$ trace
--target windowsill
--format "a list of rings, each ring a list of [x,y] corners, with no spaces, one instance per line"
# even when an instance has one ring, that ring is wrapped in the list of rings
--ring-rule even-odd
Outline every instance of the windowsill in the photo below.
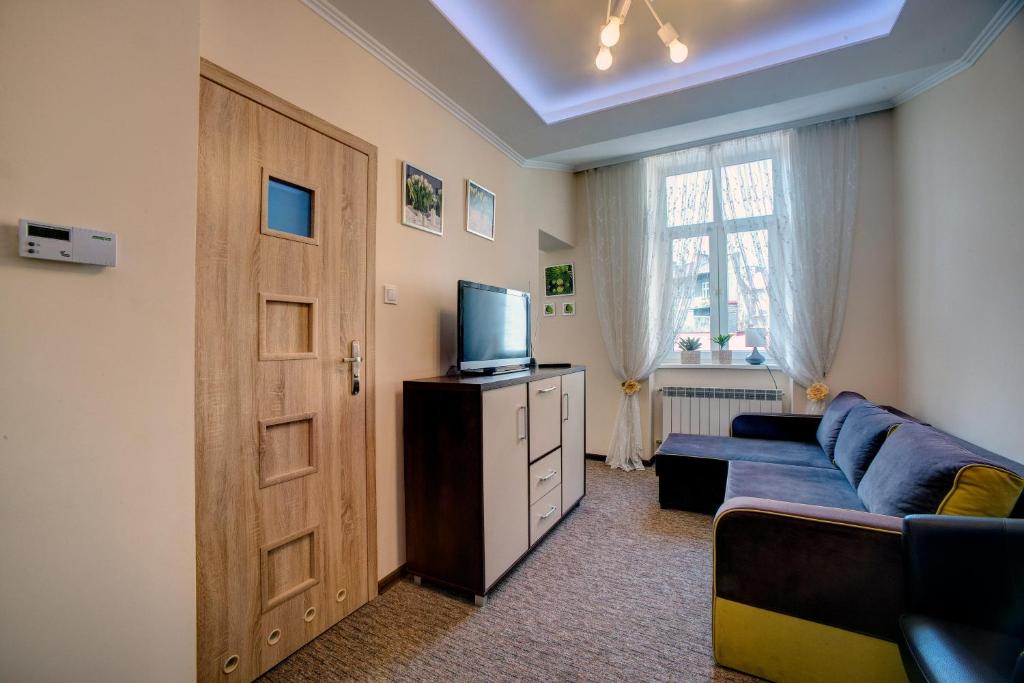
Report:
[[[770,369],[773,371],[780,370],[779,366],[771,363],[767,363],[760,365],[751,365],[740,359],[739,363],[734,360],[732,364],[717,364],[709,362],[702,362],[699,364],[684,364],[676,362],[664,362],[659,365],[657,369],[688,370],[761,370]]]

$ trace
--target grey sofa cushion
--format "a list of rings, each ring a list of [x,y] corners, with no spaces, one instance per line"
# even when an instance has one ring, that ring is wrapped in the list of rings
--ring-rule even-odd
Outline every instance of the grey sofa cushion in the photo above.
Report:
[[[839,433],[834,452],[834,461],[846,476],[852,486],[857,487],[868,467],[892,429],[909,421],[873,404],[865,402],[852,408],[847,415]]]
[[[910,514],[935,514],[956,483],[958,474],[963,468],[973,465],[981,465],[1012,473],[1015,468],[1007,468],[1002,463],[968,450],[948,435],[928,426],[909,423],[902,425],[887,438],[861,480],[857,492],[868,511],[887,515],[902,516]]]
[[[725,500],[736,497],[752,497],[861,511],[865,510],[855,491],[842,472],[837,469],[831,469],[753,462],[738,461],[730,463],[725,495]]]
[[[720,436],[671,433],[657,450],[659,473],[663,464],[671,468],[673,456],[684,456],[714,459],[728,461],[749,461],[796,465],[833,469],[835,467],[816,443],[740,438]]]
[[[837,395],[828,406],[823,415],[817,431],[818,442],[829,459],[834,459],[834,451],[836,442],[843,424],[850,410],[857,405],[867,403],[866,399],[856,392],[844,391]]]

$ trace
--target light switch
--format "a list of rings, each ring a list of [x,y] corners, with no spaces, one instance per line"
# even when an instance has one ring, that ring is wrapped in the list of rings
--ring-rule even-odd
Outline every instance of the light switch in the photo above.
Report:
[[[398,288],[396,285],[384,284],[384,304],[390,304],[397,305],[399,300],[399,295]]]

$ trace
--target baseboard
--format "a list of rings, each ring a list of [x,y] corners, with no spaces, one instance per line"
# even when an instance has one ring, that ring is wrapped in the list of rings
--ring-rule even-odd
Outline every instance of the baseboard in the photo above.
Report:
[[[404,563],[378,581],[378,595],[381,594],[404,576],[406,572],[406,566]]]
[[[585,459],[604,461],[607,456],[598,454],[589,453],[585,453]]]

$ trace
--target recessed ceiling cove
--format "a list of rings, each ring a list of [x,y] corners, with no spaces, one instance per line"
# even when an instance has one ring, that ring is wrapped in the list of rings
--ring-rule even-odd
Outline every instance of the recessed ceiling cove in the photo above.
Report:
[[[889,35],[902,10],[905,0],[651,0],[652,14],[643,0],[634,0],[612,49],[613,63],[604,71],[594,66],[609,9],[607,0],[531,0],[516,2],[482,2],[478,0],[430,0],[433,4],[547,125],[610,108],[765,69]],[[690,52],[683,63],[674,63],[658,35],[659,21],[671,24]]]

